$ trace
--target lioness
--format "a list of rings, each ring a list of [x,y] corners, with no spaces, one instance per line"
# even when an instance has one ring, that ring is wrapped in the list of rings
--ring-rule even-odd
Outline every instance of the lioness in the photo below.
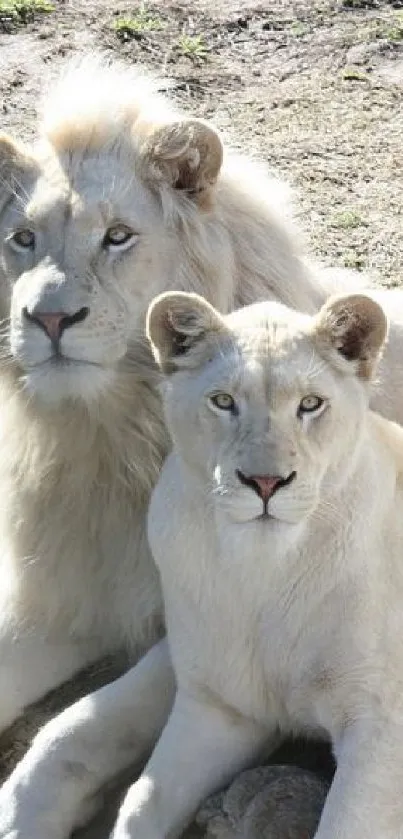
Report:
[[[308,268],[279,209],[277,184],[242,159],[226,154],[215,130],[204,122],[178,114],[129,69],[89,60],[67,73],[45,104],[45,116],[36,146],[30,149],[5,136],[0,141],[0,315],[3,319],[0,367],[0,537],[1,541],[0,646],[0,731],[10,724],[28,704],[99,656],[124,648],[132,662],[163,633],[159,579],[147,547],[145,520],[150,491],[169,447],[156,386],[159,376],[143,333],[146,309],[154,294],[174,288],[201,293],[223,312],[260,299],[273,298],[313,313],[327,298],[329,288]],[[45,728],[1,795],[0,836],[15,828],[35,839],[35,816],[40,813],[39,839],[67,834],[85,797],[122,767],[147,754],[165,721],[173,699],[174,681],[166,647],[162,640],[128,676],[77,705]],[[398,292],[388,293],[394,318],[377,404],[387,415],[403,418],[403,302]],[[115,706],[120,718],[112,724],[109,751],[105,741]],[[127,697],[125,714],[115,696]],[[128,719],[135,725],[130,739],[126,736]],[[116,740],[116,725],[126,733]]]
[[[299,314],[277,303],[259,303],[225,317],[196,295],[170,293],[159,297],[149,311],[148,328],[158,362],[167,377],[164,399],[165,415],[174,445],[151,500],[149,519],[150,545],[161,575],[169,642],[178,685],[173,711],[143,775],[127,794],[113,838],[165,839],[176,835],[203,797],[253,759],[268,739],[276,740],[278,731],[328,732],[339,764],[315,838],[320,839],[396,839],[403,834],[403,654],[400,641],[403,631],[403,429],[368,410],[369,385],[386,335],[386,319],[380,306],[362,294],[330,300],[315,317]]]

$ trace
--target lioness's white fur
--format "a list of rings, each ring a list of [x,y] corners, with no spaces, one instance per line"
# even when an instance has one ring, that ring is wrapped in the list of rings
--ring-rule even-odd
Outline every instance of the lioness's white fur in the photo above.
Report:
[[[146,543],[145,518],[150,489],[155,482],[168,445],[156,388],[156,370],[142,335],[145,312],[152,296],[172,287],[201,293],[223,312],[253,301],[272,297],[311,313],[323,302],[329,291],[304,263],[287,222],[277,208],[277,184],[242,159],[227,154],[221,169],[222,147],[216,132],[203,122],[178,115],[129,70],[88,61],[68,74],[50,99],[36,148],[26,148],[5,137],[0,142],[0,315],[3,319],[0,386],[0,531],[1,537],[0,730],[9,724],[24,707],[97,656],[124,646],[133,658],[161,634],[161,589]],[[45,729],[3,793],[0,826],[2,837],[13,825],[35,839],[35,813],[41,813],[40,838],[67,833],[83,798],[123,766],[147,752],[165,720],[175,690],[168,656],[162,641],[136,670],[114,686],[79,704]],[[403,417],[401,298],[397,292],[392,307],[396,316],[377,404],[388,415]],[[50,340],[34,318],[60,313],[71,317],[61,339],[61,350],[70,360],[56,364]],[[124,223],[130,239],[114,249],[104,239],[107,229]],[[116,694],[127,697],[126,710],[113,722],[107,722],[117,709]],[[111,733],[108,757],[102,762],[96,744],[104,746],[106,729]],[[127,731],[128,718],[136,722],[131,737],[116,738],[117,730]],[[80,774],[67,768],[76,762],[84,768]],[[38,778],[35,796],[28,786]]]
[[[149,332],[159,361],[169,377],[164,395],[165,413],[174,444],[152,498],[149,516],[150,545],[161,574],[169,642],[178,684],[174,709],[143,775],[128,793],[114,833],[115,838],[163,839],[175,836],[204,796],[254,758],[264,744],[279,732],[325,732],[331,737],[338,766],[315,839],[396,839],[403,834],[403,654],[401,650],[403,585],[403,429],[368,411],[368,384],[385,337],[386,321],[382,309],[367,297],[357,295],[331,300],[314,318],[298,314],[277,303],[257,304],[223,318],[201,298],[173,293],[157,299],[149,314]]]

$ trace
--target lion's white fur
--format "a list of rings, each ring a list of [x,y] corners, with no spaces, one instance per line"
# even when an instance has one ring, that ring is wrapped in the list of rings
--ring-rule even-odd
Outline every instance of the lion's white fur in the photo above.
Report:
[[[315,838],[320,839],[397,839],[403,828],[402,782],[403,778],[403,656],[402,651],[403,429],[368,410],[368,382],[385,338],[386,322],[381,308],[359,294],[328,302],[315,318],[296,313],[277,303],[257,304],[223,318],[195,296],[171,294],[158,299],[149,313],[149,331],[167,379],[164,395],[165,414],[174,444],[152,498],[149,515],[150,544],[161,575],[168,635],[178,686],[174,709],[144,773],[128,793],[114,833],[115,839],[131,836],[158,839],[175,836],[205,795],[228,781],[279,731],[328,734],[339,764]],[[266,502],[245,479],[255,475],[289,477]],[[214,402],[217,393],[231,395],[234,408],[222,410]],[[308,396],[317,408],[304,415],[302,407]]]
[[[217,135],[202,124],[179,117],[133,72],[88,59],[67,73],[46,104],[42,133],[34,149],[22,149],[6,138],[0,145],[3,185],[1,195],[1,310],[12,321],[3,328],[1,375],[0,476],[3,586],[1,610],[3,633],[15,650],[29,637],[30,652],[23,681],[14,689],[11,662],[1,655],[2,680],[14,698],[8,702],[4,691],[0,703],[0,729],[13,719],[21,709],[82,663],[123,645],[134,652],[156,639],[161,621],[161,603],[156,572],[149,556],[144,531],[146,504],[168,446],[157,391],[157,373],[143,335],[145,310],[154,293],[177,287],[202,293],[224,311],[258,298],[279,297],[311,310],[324,294],[305,266],[276,205],[277,190],[246,162],[230,156],[219,177],[221,147]],[[62,352],[79,362],[55,366],[48,336],[22,314],[24,309],[74,312],[88,306],[89,317],[62,333]],[[106,228],[117,220],[130,225],[138,235],[133,247],[125,252],[104,254],[99,244]],[[16,251],[8,241],[13,228],[35,228],[39,254]],[[181,166],[195,191],[174,189],[170,179],[181,175]],[[36,658],[32,653],[33,635],[46,645]],[[56,674],[52,673],[48,643],[59,658]],[[66,653],[66,673],[58,644],[75,647]],[[202,181],[206,170],[212,183]],[[209,174],[210,156],[215,172]]]
[[[284,208],[283,189],[258,166],[226,151],[221,169],[221,144],[214,130],[200,121],[184,118],[132,71],[97,60],[87,60],[67,74],[48,97],[38,141],[32,150],[3,137],[0,142],[0,314],[3,318],[0,385],[1,602],[0,669],[0,729],[12,721],[26,705],[100,654],[124,646],[133,658],[161,634],[162,610],[158,578],[146,544],[145,517],[150,489],[156,481],[168,444],[156,387],[157,373],[143,336],[145,311],[153,295],[174,288],[202,294],[223,312],[262,299],[278,299],[303,311],[314,312],[327,296],[331,286],[304,259]],[[164,645],[153,651],[142,667],[119,685],[130,685],[132,716],[143,721],[147,737],[129,737],[130,747],[114,741],[112,723],[108,763],[92,763],[96,740],[105,736],[103,721],[118,708],[113,688],[85,701],[47,727],[3,794],[0,825],[7,826],[11,811],[34,839],[34,810],[30,794],[22,809],[10,807],[18,779],[37,781],[46,800],[38,793],[38,813],[57,805],[59,835],[74,819],[82,799],[118,769],[145,752],[162,724],[174,689]],[[74,312],[88,305],[90,315],[62,334],[63,350],[80,363],[54,369],[46,334],[22,316],[23,307]],[[387,415],[403,417],[402,325],[392,326],[378,403]],[[134,246],[118,257],[103,251],[100,244],[107,225],[123,220],[138,234]],[[7,239],[14,229],[28,224],[38,230],[39,249],[35,258],[12,250]],[[64,773],[64,748],[84,766],[93,766],[87,774]],[[64,804],[54,785],[63,777],[67,791]],[[403,308],[399,295],[391,306],[395,319]],[[49,817],[51,839],[57,826]]]

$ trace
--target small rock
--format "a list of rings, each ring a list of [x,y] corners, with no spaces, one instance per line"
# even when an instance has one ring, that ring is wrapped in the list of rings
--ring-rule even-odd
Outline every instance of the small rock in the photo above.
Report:
[[[313,839],[321,814],[328,789],[327,783],[311,772],[294,766],[282,766],[272,765],[245,771],[238,776],[228,789],[209,798],[201,808],[196,819],[196,826],[203,831],[202,836],[206,839],[302,839]],[[193,839],[192,834],[186,834],[186,839]]]

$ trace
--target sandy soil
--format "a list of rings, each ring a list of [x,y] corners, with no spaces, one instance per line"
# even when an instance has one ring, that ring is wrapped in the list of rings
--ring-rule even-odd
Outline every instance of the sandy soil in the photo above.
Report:
[[[264,159],[291,182],[299,192],[302,221],[316,250],[327,262],[371,270],[384,285],[400,283],[402,242],[401,201],[403,190],[402,148],[403,122],[403,1],[383,2],[368,0],[268,0],[260,4],[249,0],[155,0],[139,10],[139,3],[104,0],[56,0],[53,13],[37,13],[25,23],[0,14],[0,100],[3,128],[27,136],[32,132],[39,89],[47,83],[64,57],[80,49],[102,48],[154,70],[163,78],[174,79],[173,94],[184,107],[214,120],[229,140]],[[121,26],[125,18],[131,19],[131,27]]]

